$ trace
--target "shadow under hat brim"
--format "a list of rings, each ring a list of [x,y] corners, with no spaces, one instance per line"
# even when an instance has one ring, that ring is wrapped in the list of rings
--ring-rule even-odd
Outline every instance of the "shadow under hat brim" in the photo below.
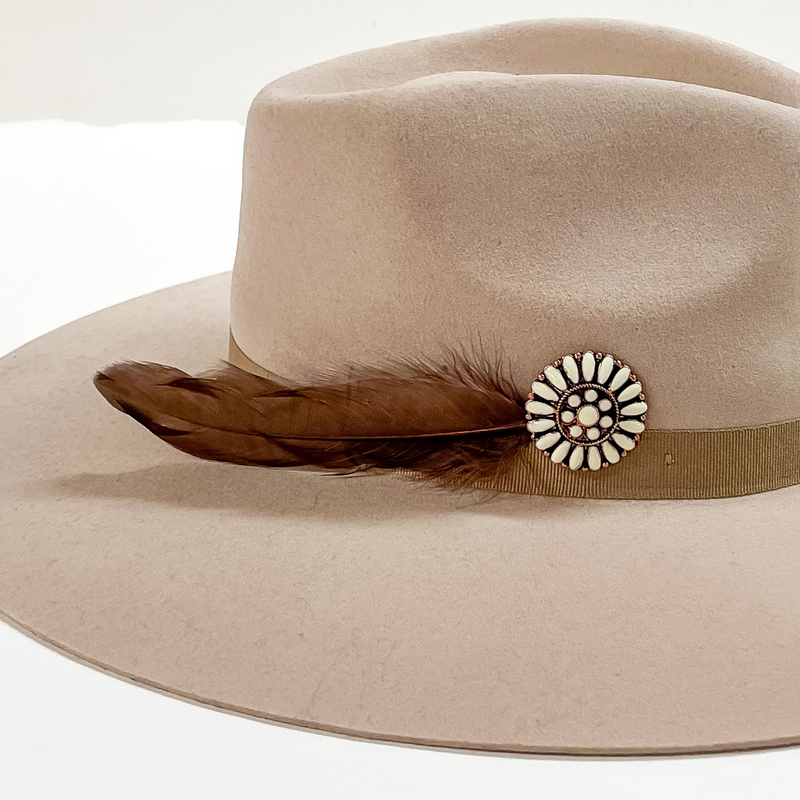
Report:
[[[109,405],[92,386],[93,372],[119,359],[156,361],[197,373],[227,357],[230,272],[147,295],[90,315],[40,337],[0,360],[1,450],[5,455],[0,473],[0,612],[7,621],[73,658],[177,697],[248,716],[354,736],[453,748],[530,753],[621,755],[702,753],[800,743],[800,486],[725,500],[590,500],[474,492],[454,494],[395,475],[343,477],[208,462],[182,454]]]

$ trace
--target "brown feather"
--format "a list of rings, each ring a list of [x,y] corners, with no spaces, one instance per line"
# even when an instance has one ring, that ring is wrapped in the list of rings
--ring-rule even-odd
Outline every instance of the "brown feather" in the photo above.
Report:
[[[407,468],[442,483],[459,486],[501,474],[531,437],[526,428],[524,399],[496,365],[484,357],[468,357],[449,350],[449,362],[437,363],[424,359],[393,358],[382,366],[349,366],[344,376],[341,369],[320,372],[315,380],[294,388],[250,373],[226,362],[194,377],[174,367],[148,362],[120,361],[94,374],[94,385],[114,407],[131,416],[164,441],[182,451],[201,458],[240,464],[273,467],[312,465],[343,474],[371,468]]]

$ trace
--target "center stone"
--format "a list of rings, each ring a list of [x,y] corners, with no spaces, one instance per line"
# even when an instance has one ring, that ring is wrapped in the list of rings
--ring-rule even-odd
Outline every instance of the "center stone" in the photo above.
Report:
[[[599,420],[599,412],[597,408],[593,406],[584,406],[579,411],[577,417],[581,425],[586,426],[592,426]]]

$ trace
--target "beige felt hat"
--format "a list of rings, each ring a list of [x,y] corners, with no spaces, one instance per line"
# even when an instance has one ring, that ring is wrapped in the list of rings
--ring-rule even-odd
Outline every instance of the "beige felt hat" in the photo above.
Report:
[[[573,754],[679,754],[766,747],[800,743],[800,73],[705,36],[637,22],[586,18],[523,21],[367,50],[300,70],[267,85],[254,100],[247,119],[238,250],[233,270],[102,310],[33,341],[0,360],[1,449],[7,457],[0,473],[0,609],[5,620],[80,661],[168,694],[250,716],[359,737],[479,750]]]

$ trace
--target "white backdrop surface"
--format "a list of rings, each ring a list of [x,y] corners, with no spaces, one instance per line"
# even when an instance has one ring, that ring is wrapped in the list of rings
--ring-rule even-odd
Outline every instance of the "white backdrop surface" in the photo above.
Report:
[[[303,66],[357,50],[404,40],[529,18],[590,16],[632,19],[669,25],[722,39],[798,69],[800,65],[797,35],[800,24],[800,2],[789,0],[481,0],[182,0],[0,0],[0,121],[57,118],[107,125],[121,122],[180,120],[191,118],[245,120],[248,105],[263,84]]]
[[[605,16],[661,22],[725,39],[800,70],[795,40],[800,6],[774,3],[491,2],[388,3],[230,2],[224,16],[221,2],[143,2],[3,3],[3,25],[0,33],[1,119],[23,120],[0,125],[0,355],[72,319],[135,296],[232,267],[236,244],[244,117],[251,98],[265,82],[296,67],[364,47],[511,20],[547,16]],[[457,798],[795,798],[800,796],[800,749],[674,759],[581,759],[513,757],[457,753],[358,741],[267,724],[203,708],[132,685],[76,663],[0,623],[0,798],[33,798]],[[8,60],[16,58],[19,71],[11,75]],[[152,61],[136,65],[145,48]]]

